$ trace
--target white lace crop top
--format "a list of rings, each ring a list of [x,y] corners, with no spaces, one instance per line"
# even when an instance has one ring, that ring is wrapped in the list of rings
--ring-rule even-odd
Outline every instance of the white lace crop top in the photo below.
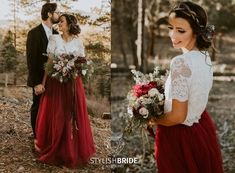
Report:
[[[165,94],[166,98],[164,108],[164,112],[170,112],[172,108],[172,98],[182,102],[188,100],[188,110],[187,115],[185,120],[182,124],[189,126],[193,126],[193,123],[197,123],[201,117],[201,115],[205,109],[208,101],[208,97],[213,81],[213,70],[211,66],[211,61],[208,52],[202,52],[194,50],[178,56],[172,59],[170,67],[170,71],[169,75],[165,84]]]
[[[67,42],[62,39],[61,35],[57,34],[55,35],[51,35],[49,38],[48,46],[47,49],[47,53],[51,53],[56,55],[65,54],[74,54],[72,55],[77,56],[84,57],[85,56],[84,47],[82,41],[77,37],[73,38],[72,40]]]

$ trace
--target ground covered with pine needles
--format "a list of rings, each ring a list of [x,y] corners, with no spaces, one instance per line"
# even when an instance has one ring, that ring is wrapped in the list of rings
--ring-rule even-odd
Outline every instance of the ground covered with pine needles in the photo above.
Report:
[[[32,103],[31,96],[31,88],[24,87],[13,87],[11,86],[7,88],[0,87],[0,155],[0,172],[3,173],[19,172],[30,173],[75,173],[79,172],[86,173],[97,173],[110,172],[110,168],[107,166],[99,164],[89,164],[85,167],[75,170],[68,170],[70,169],[46,165],[38,162],[35,155],[32,151],[33,147],[31,126],[30,123],[30,108]],[[94,157],[99,158],[105,158],[109,156],[111,152],[111,147],[110,143],[111,135],[110,119],[104,119],[100,116],[92,115],[90,119],[97,151]]]

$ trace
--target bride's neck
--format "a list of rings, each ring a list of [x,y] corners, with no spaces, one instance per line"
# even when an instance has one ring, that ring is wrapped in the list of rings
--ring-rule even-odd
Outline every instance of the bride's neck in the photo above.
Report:
[[[68,33],[69,32],[64,32],[62,35],[63,39],[66,41],[70,41],[73,37],[74,36]]]

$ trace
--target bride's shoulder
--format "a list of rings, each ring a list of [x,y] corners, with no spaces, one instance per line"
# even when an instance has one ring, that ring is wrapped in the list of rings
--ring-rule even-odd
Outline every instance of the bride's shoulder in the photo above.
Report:
[[[171,65],[176,64],[182,63],[185,62],[185,57],[182,53],[182,55],[178,55],[174,57],[171,61]]]
[[[74,40],[76,40],[78,42],[82,42],[80,37],[78,36],[74,36]]]
[[[184,54],[176,56],[171,60],[170,66],[170,69],[181,69],[179,68],[186,69],[191,69],[192,67],[192,62],[190,58],[186,58],[188,57]]]

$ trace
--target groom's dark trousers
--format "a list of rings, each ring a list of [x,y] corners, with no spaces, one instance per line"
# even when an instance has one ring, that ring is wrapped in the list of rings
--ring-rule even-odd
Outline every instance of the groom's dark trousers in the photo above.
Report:
[[[34,136],[35,139],[36,137],[35,126],[37,117],[40,100],[40,95],[38,96],[34,94],[34,87],[39,84],[41,84],[43,79],[44,73],[44,65],[46,62],[48,58],[45,54],[46,54],[46,52],[48,41],[45,31],[42,25],[43,24],[40,24],[28,32],[28,34],[26,44],[27,68],[28,66],[28,76],[27,85],[31,87],[32,87],[33,93],[33,103],[31,107],[31,124]],[[53,29],[53,34],[58,34],[58,32],[54,30]]]

